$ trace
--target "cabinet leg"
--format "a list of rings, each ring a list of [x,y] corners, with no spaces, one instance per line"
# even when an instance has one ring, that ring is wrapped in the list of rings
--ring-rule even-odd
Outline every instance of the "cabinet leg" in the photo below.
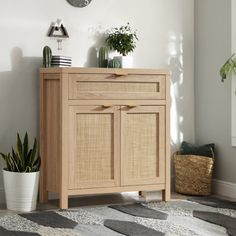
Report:
[[[44,190],[40,190],[39,198],[39,202],[42,203],[47,203],[48,201],[48,191]]]
[[[39,202],[42,203],[47,203],[48,201],[48,194],[46,180],[46,174],[44,170],[45,168],[43,166],[43,161],[42,164],[40,174],[39,190]]]
[[[68,209],[68,196],[61,196],[60,199],[60,209]]]
[[[145,192],[143,191],[139,191],[139,196],[145,197]]]
[[[170,201],[171,198],[170,189],[168,188],[164,190],[162,190],[162,201]]]

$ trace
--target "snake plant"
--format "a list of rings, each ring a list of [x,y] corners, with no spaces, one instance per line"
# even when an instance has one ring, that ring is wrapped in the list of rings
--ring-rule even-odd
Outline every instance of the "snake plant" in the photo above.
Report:
[[[220,71],[221,80],[223,83],[225,79],[233,73],[236,73],[236,59],[235,52],[225,63],[221,68]]]
[[[27,132],[25,133],[23,144],[22,142],[19,134],[17,132],[16,148],[15,150],[12,148],[11,152],[7,154],[0,153],[1,157],[2,157],[6,164],[6,166],[5,170],[13,172],[35,172],[39,171],[41,163],[41,161],[40,157],[38,153],[38,144],[36,139],[34,139],[33,147],[30,150],[29,145],[28,136]]]

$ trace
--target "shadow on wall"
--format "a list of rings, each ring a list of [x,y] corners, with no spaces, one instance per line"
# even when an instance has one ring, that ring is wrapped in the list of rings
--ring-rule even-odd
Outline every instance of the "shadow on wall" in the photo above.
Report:
[[[12,145],[15,144],[16,132],[18,132],[22,135],[27,131],[32,138],[38,136],[39,120],[39,69],[42,64],[42,58],[34,57],[24,57],[21,49],[17,47],[12,49],[11,56],[12,70],[5,72],[0,72],[0,109],[1,113],[0,118],[0,151],[5,152],[9,151]]]
[[[178,151],[180,144],[184,139],[183,130],[183,120],[184,122],[183,109],[184,106],[183,101],[184,97],[183,96],[184,93],[183,88],[183,72],[184,74],[183,66],[184,68],[183,61],[183,38],[180,34],[180,36],[171,35],[169,41],[169,55],[168,63],[169,67],[172,72],[171,93],[171,144],[173,151]]]
[[[88,49],[87,58],[86,62],[84,63],[84,67],[98,67],[98,52],[100,48],[100,47],[105,45],[105,30],[101,27],[103,26],[99,26],[95,28],[93,27],[89,28],[89,33],[91,36],[94,42],[94,44]]]

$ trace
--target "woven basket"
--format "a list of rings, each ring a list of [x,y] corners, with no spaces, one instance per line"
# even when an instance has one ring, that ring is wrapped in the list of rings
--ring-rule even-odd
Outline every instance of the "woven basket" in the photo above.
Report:
[[[211,191],[212,175],[215,158],[206,157],[193,155],[179,155],[178,153],[174,155],[175,178],[175,186],[176,192],[185,194],[190,195],[210,195]]]

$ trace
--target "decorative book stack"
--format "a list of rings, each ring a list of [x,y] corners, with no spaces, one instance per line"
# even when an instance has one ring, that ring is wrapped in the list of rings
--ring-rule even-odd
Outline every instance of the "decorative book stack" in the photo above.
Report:
[[[72,59],[71,57],[63,56],[52,56],[51,66],[56,67],[71,67],[72,63]]]

